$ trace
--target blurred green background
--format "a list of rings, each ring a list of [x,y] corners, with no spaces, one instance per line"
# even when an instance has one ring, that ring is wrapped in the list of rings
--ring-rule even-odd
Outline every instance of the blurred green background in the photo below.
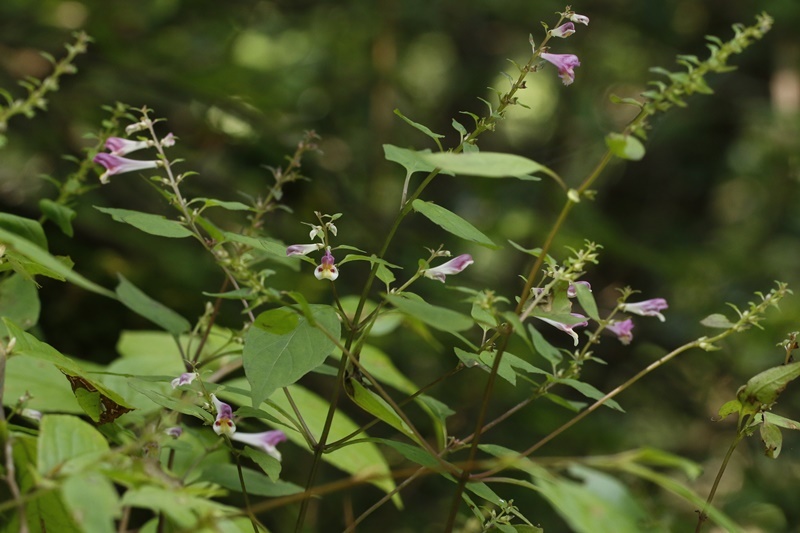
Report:
[[[392,115],[394,109],[444,135],[449,147],[458,141],[451,119],[470,125],[464,111],[483,114],[489,86],[506,89],[507,58],[523,63],[529,55],[528,33],[542,41],[541,19],[552,24],[561,2],[511,0],[430,2],[421,0],[229,2],[161,0],[127,2],[3,0],[0,4],[0,86],[14,91],[16,79],[46,76],[50,67],[37,50],[60,56],[72,30],[85,29],[96,41],[78,61],[79,74],[65,78],[45,114],[11,120],[8,145],[0,152],[0,210],[38,218],[37,201],[56,192],[40,175],[62,178],[75,167],[62,154],[79,156],[106,115],[100,108],[118,101],[154,109],[180,141],[171,153],[187,160],[180,168],[199,172],[185,186],[189,194],[232,200],[265,193],[272,181],[266,166],[278,166],[307,129],[320,133],[322,154],[308,159],[303,172],[312,180],[288,186],[284,201],[295,211],[271,216],[265,232],[288,243],[309,242],[303,221],[314,222],[313,211],[342,212],[338,241],[375,253],[397,210],[404,171],[383,159],[382,144],[434,149],[433,142]],[[793,1],[604,0],[572,5],[592,21],[567,40],[552,43],[552,52],[577,54],[581,61],[574,84],[564,88],[551,66],[530,77],[520,99],[532,109],[514,108],[495,133],[483,134],[481,149],[518,153],[552,167],[571,185],[579,184],[604,152],[604,134],[623,128],[634,108],[610,104],[609,94],[633,98],[646,89],[651,65],[677,70],[675,54],[705,55],[704,34],[729,39],[733,22],[752,24],[757,11],[768,11],[777,22],[766,38],[732,60],[739,70],[708,79],[716,95],[690,97],[688,106],[655,119],[644,161],[611,164],[598,184],[597,202],[583,202],[568,222],[554,253],[589,238],[605,246],[600,265],[588,275],[601,308],[613,307],[617,288],[629,284],[648,297],[668,298],[667,323],[637,319],[634,344],[626,348],[607,341],[597,351],[610,365],[587,368],[586,379],[608,391],[668,349],[704,333],[697,321],[733,302],[743,307],[757,289],[766,292],[777,278],[797,288],[800,275],[800,135],[800,4]],[[598,454],[651,445],[700,461],[707,473],[695,486],[703,496],[735,430],[730,422],[712,423],[716,410],[753,374],[781,362],[784,353],[774,345],[799,326],[800,300],[792,298],[759,330],[733,338],[720,353],[689,353],[619,398],[628,415],[612,412],[595,414],[542,453],[546,455]],[[119,271],[153,296],[192,319],[203,312],[202,291],[216,292],[222,280],[212,261],[190,240],[161,240],[109,220],[92,205],[171,213],[145,181],[130,173],[80,199],[73,240],[48,227],[51,251],[72,256],[78,271],[109,287]],[[527,247],[539,246],[563,201],[555,184],[440,177],[424,196],[460,214],[499,243],[511,239]],[[777,462],[764,458],[755,436],[745,443],[726,476],[716,502],[753,531],[800,531],[800,509],[796,506],[800,460],[800,435],[789,434]],[[65,353],[102,362],[112,361],[119,331],[151,327],[120,306],[61,283],[42,280],[43,311],[38,333]],[[472,253],[477,262],[456,281],[474,289],[493,288],[512,299],[522,286],[517,277],[530,263],[508,245],[498,253],[465,244],[417,216],[405,223],[387,260],[412,270],[427,248],[443,244],[454,253]],[[387,507],[364,523],[364,531],[383,530],[390,519],[393,531],[438,531],[449,503],[452,485],[432,479],[416,484],[406,496],[407,514]],[[454,354],[423,342],[407,329],[381,345],[421,385],[456,364]],[[545,404],[529,409],[490,434],[491,441],[522,449],[565,420],[569,413]],[[456,436],[469,434],[485,375],[463,373],[433,394],[464,411],[450,420]],[[634,486],[668,530],[686,530],[695,519],[692,509],[647,486]],[[525,514],[549,533],[569,530],[542,501],[527,493],[508,491]],[[279,271],[274,287],[300,289],[314,301],[329,302],[329,292],[310,275]],[[363,263],[345,266],[337,283],[340,295],[359,292],[367,270]],[[343,520],[343,499],[334,496],[319,504],[316,531]],[[307,455],[296,449],[285,454],[288,479],[305,480]],[[797,386],[786,391],[775,412],[800,419]],[[516,403],[525,394],[500,385],[493,415]],[[458,301],[459,295],[431,282],[419,288],[435,301]],[[372,488],[354,491],[356,515],[378,497]],[[281,532],[291,520],[291,511],[277,511],[272,526]],[[240,311],[233,304],[223,313],[222,323],[236,327]],[[307,383],[324,393],[329,384],[312,377]]]

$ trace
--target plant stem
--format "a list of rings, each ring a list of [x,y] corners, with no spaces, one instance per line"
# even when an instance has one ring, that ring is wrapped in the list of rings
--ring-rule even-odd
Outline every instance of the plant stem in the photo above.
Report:
[[[743,429],[749,424],[740,424],[740,427],[725,456],[721,464],[714,481],[704,506],[698,517],[698,522],[694,533],[700,533],[704,524],[708,519],[707,511],[712,502],[720,482],[734,451],[745,435]]]

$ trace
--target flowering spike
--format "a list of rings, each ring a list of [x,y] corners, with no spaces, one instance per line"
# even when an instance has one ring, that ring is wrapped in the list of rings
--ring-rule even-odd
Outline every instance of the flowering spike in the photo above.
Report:
[[[315,277],[319,280],[326,279],[333,281],[337,279],[339,274],[338,270],[335,265],[335,259],[331,252],[330,246],[328,247],[324,256],[322,257],[320,265],[314,270]]]
[[[588,325],[588,321],[586,321],[584,316],[577,313],[571,313],[572,316],[581,319],[585,319],[580,322],[573,324],[567,324],[542,317],[535,317],[547,323],[568,334],[573,338],[575,347],[579,342],[579,336],[573,329],[577,327],[584,327]]]
[[[108,183],[109,176],[122,173],[140,170],[156,168],[162,166],[162,162],[158,160],[153,160],[147,161],[127,159],[113,154],[105,153],[99,153],[94,157],[93,161],[102,165],[106,168],[106,172],[100,176],[100,181],[104,184]]]
[[[665,322],[665,317],[659,312],[669,307],[665,299],[661,298],[655,298],[636,303],[622,304],[619,308],[624,312],[632,313],[642,316],[656,316],[661,322]]]
[[[225,435],[232,436],[236,431],[236,426],[233,420],[233,415],[231,406],[229,404],[222,402],[213,394],[211,394],[211,399],[214,405],[217,414],[213,427],[214,431],[219,435]]]
[[[422,272],[424,276],[433,279],[440,281],[444,283],[447,275],[451,275],[459,273],[470,265],[474,263],[471,255],[467,254],[462,254],[439,266],[434,268],[424,269]]]
[[[194,372],[190,373],[183,373],[179,376],[171,381],[172,390],[180,386],[190,384],[198,377],[198,373]]]
[[[542,53],[540,58],[544,59],[554,65],[558,69],[559,75],[565,85],[570,85],[574,80],[574,68],[580,66],[579,58],[575,55],[571,54],[558,54]]]
[[[573,22],[568,22],[554,29],[549,32],[551,36],[561,38],[566,38],[575,33],[575,28]]]
[[[287,440],[286,434],[280,430],[273,430],[259,433],[244,433],[238,432],[231,435],[231,439],[244,443],[262,450],[279,461],[281,461],[281,453],[277,450],[276,445]]]
[[[607,326],[608,330],[617,336],[618,340],[624,345],[628,345],[633,339],[632,330],[634,327],[633,321],[629,318],[623,321],[615,321]]]

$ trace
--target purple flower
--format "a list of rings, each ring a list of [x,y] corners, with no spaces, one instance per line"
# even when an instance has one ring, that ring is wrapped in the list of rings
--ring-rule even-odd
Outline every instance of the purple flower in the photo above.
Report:
[[[574,68],[580,66],[580,62],[577,56],[572,54],[558,54],[542,53],[541,58],[553,64],[558,69],[559,75],[565,85],[570,85],[574,80]]]
[[[210,395],[216,411],[216,418],[213,427],[214,431],[219,435],[225,435],[232,436],[236,431],[236,427],[233,421],[233,415],[231,406],[229,404],[222,402],[213,394]]]
[[[566,324],[542,317],[535,317],[547,323],[568,334],[573,338],[575,347],[579,342],[579,336],[573,329],[577,327],[584,327],[588,325],[588,321],[586,321],[584,316],[577,313],[571,313],[572,316],[577,318],[584,319],[583,321],[573,324]]]
[[[424,269],[422,272],[424,276],[433,279],[440,281],[444,283],[447,275],[453,275],[461,272],[474,262],[470,254],[462,254],[439,266],[434,268]]]
[[[174,135],[170,132],[162,139],[161,139],[160,143],[162,147],[170,147],[174,146],[176,141]]]
[[[321,249],[324,246],[321,244],[295,244],[287,247],[286,251],[286,255],[289,256],[302,255],[304,256],[314,251]]]
[[[281,461],[281,453],[277,450],[276,445],[287,440],[286,434],[280,430],[273,430],[259,433],[244,433],[238,432],[231,435],[231,439],[244,443],[262,450],[279,461]]]
[[[654,316],[658,317],[660,321],[665,322],[665,317],[659,312],[669,307],[665,299],[661,298],[655,298],[640,302],[621,304],[620,309],[624,312],[632,313],[642,316]]]
[[[122,173],[140,170],[156,168],[162,165],[162,162],[158,160],[145,161],[128,159],[113,154],[105,153],[99,153],[94,157],[93,161],[102,165],[106,168],[106,172],[100,176],[100,181],[104,184],[108,183],[109,176]]]
[[[122,156],[140,149],[146,148],[152,145],[152,142],[148,141],[137,141],[116,137],[109,137],[105,143],[105,148],[113,155]]]
[[[550,31],[550,35],[561,38],[565,38],[575,33],[575,28],[573,22],[568,22]]]
[[[321,264],[317,266],[314,272],[315,276],[318,280],[326,279],[333,281],[337,279],[339,274],[338,270],[335,265],[335,259],[331,252],[330,247],[328,247],[325,254],[321,260]]]
[[[633,337],[632,332],[634,325],[631,319],[629,318],[623,321],[614,321],[606,327],[607,329],[616,335],[618,339],[623,345],[627,345],[631,342]]]
[[[571,13],[568,18],[572,21],[572,22],[584,24],[584,25],[588,26],[589,20],[590,19],[586,16],[575,13]]]
[[[179,376],[171,381],[171,385],[173,389],[175,389],[180,386],[185,385],[191,384],[198,376],[196,372],[190,373],[183,373]]]
[[[585,281],[577,281],[573,283],[570,283],[567,292],[567,296],[570,298],[574,298],[577,294],[577,288],[574,286],[578,284],[586,286],[591,293],[591,286],[589,282]]]

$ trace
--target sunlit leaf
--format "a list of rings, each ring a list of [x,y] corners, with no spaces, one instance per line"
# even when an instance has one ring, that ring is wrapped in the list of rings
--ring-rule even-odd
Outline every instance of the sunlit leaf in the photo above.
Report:
[[[135,227],[144,232],[153,235],[171,238],[183,238],[192,236],[194,234],[178,221],[168,219],[163,216],[131,210],[114,208],[108,208],[93,206],[103,213],[110,214],[115,221],[125,223]]]
[[[500,248],[493,241],[470,223],[459,216],[443,207],[431,202],[426,202],[418,199],[413,201],[412,208],[445,230],[463,239],[494,249]]]
[[[540,180],[534,174],[544,174],[557,178],[557,174],[545,166],[527,158],[513,154],[490,152],[464,153],[442,152],[438,153],[419,154],[419,157],[430,165],[452,173],[458,175],[494,178],[513,177],[524,180]]]

